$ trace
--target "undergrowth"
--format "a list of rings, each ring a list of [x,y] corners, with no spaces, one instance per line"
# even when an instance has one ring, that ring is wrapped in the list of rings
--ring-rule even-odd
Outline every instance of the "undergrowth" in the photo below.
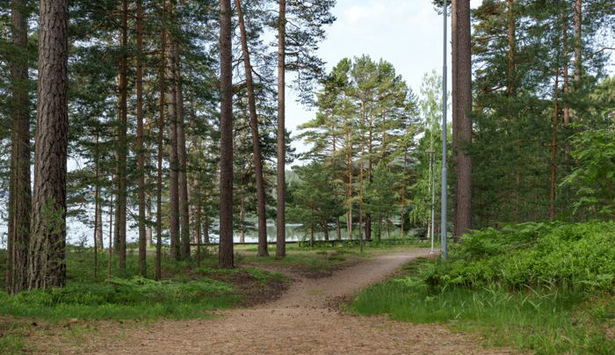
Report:
[[[359,293],[349,307],[350,311],[362,314],[388,314],[395,319],[420,323],[444,322],[456,330],[477,332],[482,335],[487,346],[510,346],[532,350],[538,354],[615,354],[615,301],[612,294],[615,271],[615,223],[545,224],[540,223],[505,226],[502,230],[490,229],[476,231],[464,236],[461,246],[453,246],[448,262],[423,259],[413,262],[404,269],[403,275],[378,284]]]

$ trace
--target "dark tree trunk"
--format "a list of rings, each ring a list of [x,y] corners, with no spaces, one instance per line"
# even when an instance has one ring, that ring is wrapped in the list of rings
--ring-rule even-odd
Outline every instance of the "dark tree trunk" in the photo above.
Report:
[[[328,224],[326,220],[324,220],[321,225],[322,225],[324,236],[325,241],[329,241],[329,233]]]
[[[232,46],[231,33],[232,33],[230,0],[219,0],[220,10],[220,97],[221,101],[220,134],[220,233],[219,256],[219,268],[234,268],[233,240],[233,132],[232,99],[233,92],[232,81]]]
[[[180,236],[181,246],[180,254],[182,259],[186,259],[190,257],[190,228],[189,205],[187,174],[187,159],[184,117],[184,103],[180,59],[180,49],[176,40],[173,45],[175,58],[174,61],[175,72],[176,116],[177,151],[178,173],[178,193]]]
[[[559,67],[556,70],[554,90],[554,106],[552,120],[552,134],[550,147],[551,152],[550,173],[550,206],[549,217],[552,222],[556,218],[556,207],[557,163],[557,147],[558,139],[559,113]],[[559,63],[555,64],[559,66]]]
[[[507,93],[509,97],[514,97],[516,94],[516,23],[515,0],[507,0],[507,12],[508,52],[507,84]],[[510,115],[510,108],[509,110],[509,117]]]
[[[126,268],[126,226],[127,194],[126,190],[127,184],[127,93],[128,89],[127,84],[128,57],[125,52],[121,57],[120,70],[119,89],[120,93],[119,112],[119,121],[117,145],[117,156],[118,160],[117,177],[117,193],[116,220],[116,250],[119,255],[119,268],[123,273]],[[127,51],[128,41],[128,0],[122,0],[122,17],[121,40],[121,45],[124,51]]]
[[[168,148],[169,158],[169,192],[170,220],[169,224],[170,232],[171,256],[176,260],[181,260],[179,213],[179,178],[178,174],[179,166],[177,147],[178,147],[177,132],[178,120],[177,113],[177,98],[176,91],[177,87],[176,82],[175,69],[173,64],[175,55],[174,52],[171,33],[166,29],[166,36],[169,46],[169,50],[164,59],[165,67],[165,73],[167,85],[165,94],[168,107],[169,137],[169,144]]]
[[[28,62],[27,47],[28,39],[27,34],[28,30],[26,1],[12,1],[11,12],[12,26],[12,42],[16,50],[10,61],[12,99],[11,108],[12,126],[9,201],[9,209],[7,251],[6,287],[8,293],[14,294],[27,288],[28,264],[28,251],[30,235],[31,190],[30,165],[30,140],[29,123],[30,101],[28,95]]]
[[[108,268],[107,277],[110,278],[111,276],[113,256],[113,229],[114,231],[113,218],[114,213],[113,211],[114,203],[113,198],[113,194],[110,194],[109,215],[109,233],[108,237],[109,245],[108,264]]]
[[[145,223],[145,155],[143,136],[144,132],[143,123],[143,66],[142,62],[143,48],[143,26],[142,28],[143,17],[142,0],[137,0],[137,52],[137,78],[136,82],[137,100],[137,131],[136,150],[138,159],[137,166],[138,174],[137,178],[138,196],[138,230],[139,252],[139,264],[141,276],[147,277],[147,264],[146,253],[147,241]]]
[[[68,80],[67,72],[68,60],[68,0],[41,0],[39,22],[38,95],[35,161],[35,175],[32,215],[31,243],[28,263],[29,289],[46,288],[64,286],[66,282],[65,248],[66,242],[66,191],[68,112],[67,98]]]
[[[239,0],[235,0],[235,4],[238,12],[239,24],[246,77],[246,84],[250,117],[250,123],[253,151],[253,162],[255,169],[255,174],[257,194],[258,235],[258,256],[268,256],[267,239],[266,214],[266,208],[265,191],[262,164],[262,159],[258,126],[258,118],[256,108],[256,101],[254,91],[254,87],[251,64],[243,13]]]
[[[94,204],[95,210],[93,239],[94,243],[94,278],[97,279],[98,277],[98,251],[102,245],[102,220],[101,213],[100,190],[100,177],[99,154],[99,134],[100,133],[96,132],[95,139],[95,150],[94,154],[95,174],[95,189]]]
[[[165,124],[165,109],[166,101],[165,99],[166,87],[164,58],[166,57],[166,51],[167,31],[162,29],[161,38],[161,55],[162,63],[160,67],[159,77],[160,83],[160,99],[158,123],[157,142],[157,174],[156,193],[157,197],[156,204],[156,233],[157,237],[156,246],[156,280],[161,280],[162,276],[162,203],[163,158],[164,150],[163,140]],[[166,2],[164,0],[162,17],[166,18]]]
[[[471,178],[472,162],[471,157],[468,152],[472,141],[472,123],[471,119],[472,103],[472,94],[471,90],[472,80],[470,4],[470,0],[453,0],[453,11],[457,17],[455,35],[452,42],[457,44],[453,54],[456,56],[456,67],[454,85],[453,93],[457,98],[456,103],[459,107],[453,110],[454,127],[457,131],[456,138],[453,142],[456,156],[456,163],[455,167],[457,178],[456,182],[455,225],[454,234],[455,242],[459,241],[460,236],[471,229],[472,221],[472,182]]]
[[[278,44],[278,116],[277,139],[277,224],[276,257],[284,257],[286,254],[285,241],[285,160],[286,151],[285,142],[285,53],[286,25],[286,0],[279,0]]]

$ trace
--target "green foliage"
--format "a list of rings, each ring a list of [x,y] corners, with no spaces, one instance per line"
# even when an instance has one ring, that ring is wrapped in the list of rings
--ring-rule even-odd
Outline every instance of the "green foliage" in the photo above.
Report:
[[[579,199],[574,203],[575,211],[580,208],[586,207],[598,215],[609,218],[615,214],[615,197],[614,193],[615,175],[615,155],[614,124],[607,128],[587,129],[574,136],[572,141],[576,148],[571,154],[579,165],[562,181],[567,185],[578,186],[576,193]]]
[[[136,277],[131,279],[112,278],[101,284],[79,283],[69,283],[66,287],[24,292],[12,297],[5,293],[0,293],[0,314],[10,314],[16,316],[39,317],[55,319],[74,318],[87,318],[91,319],[106,318],[155,318],[162,317],[179,318],[206,317],[206,311],[217,308],[225,308],[237,303],[239,299],[235,294],[235,288],[222,282],[207,278],[190,281],[157,281]]]
[[[293,186],[292,193],[293,199],[289,215],[289,220],[295,221],[303,224],[304,228],[312,230],[318,230],[328,233],[329,223],[335,222],[344,212],[341,195],[342,193],[337,194],[333,191],[330,182],[334,179],[332,171],[325,168],[324,164],[314,162],[310,164],[302,167],[296,167],[295,169],[299,178],[299,182]]]
[[[439,287],[463,286],[478,289],[495,284],[508,289],[519,290],[530,288],[550,288],[555,287],[579,291],[610,290],[615,284],[615,249],[611,247],[615,241],[615,223],[559,224],[524,224],[516,226],[507,226],[500,231],[490,228],[480,231],[475,231],[464,236],[462,247],[453,249],[450,262],[441,262],[427,268],[422,276],[430,286]]]
[[[599,292],[590,296],[585,292],[555,288],[543,290],[526,287],[518,292],[511,292],[496,284],[476,288],[452,287],[435,288],[424,282],[423,273],[433,266],[433,261],[422,259],[408,264],[403,271],[403,275],[375,285],[359,293],[350,306],[350,311],[361,314],[389,314],[393,319],[420,323],[447,322],[455,330],[476,332],[482,335],[485,346],[512,346],[533,351],[537,354],[560,354],[564,353],[587,354],[609,354],[615,352],[615,341],[604,331],[612,324],[615,301],[609,294]]]

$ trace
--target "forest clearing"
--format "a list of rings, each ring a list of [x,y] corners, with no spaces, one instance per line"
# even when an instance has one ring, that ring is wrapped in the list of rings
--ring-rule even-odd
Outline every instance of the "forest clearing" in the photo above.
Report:
[[[615,2],[611,0],[59,0],[0,0],[0,273],[0,353],[303,354],[615,354]]]

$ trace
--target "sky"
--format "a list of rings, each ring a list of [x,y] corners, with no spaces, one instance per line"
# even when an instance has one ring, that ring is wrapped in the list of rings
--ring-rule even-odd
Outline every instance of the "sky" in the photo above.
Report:
[[[327,30],[327,39],[321,43],[318,53],[327,63],[326,68],[328,73],[342,58],[352,58],[367,54],[375,60],[383,59],[391,63],[414,92],[418,95],[424,74],[435,70],[441,75],[443,64],[443,19],[434,9],[431,0],[338,0],[333,12],[337,19]],[[293,137],[297,132],[297,126],[312,119],[316,113],[295,102],[296,96],[289,89],[287,107],[287,128],[293,132]],[[447,23],[449,82],[450,87],[450,16]],[[292,145],[300,152],[307,151],[302,142],[295,140]],[[481,0],[472,0],[470,5],[474,8],[480,4]]]

